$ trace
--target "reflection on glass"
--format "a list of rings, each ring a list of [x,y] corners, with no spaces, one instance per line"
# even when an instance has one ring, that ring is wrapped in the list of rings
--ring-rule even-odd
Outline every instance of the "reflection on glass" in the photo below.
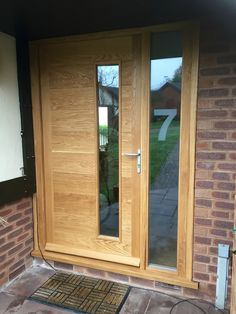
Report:
[[[181,102],[181,90],[182,54],[179,34],[168,33],[154,34],[152,38],[151,61],[151,96],[150,111],[151,115],[150,119],[150,179],[149,202],[149,266],[160,266],[176,268],[177,258],[177,231],[178,209],[178,183],[179,161],[180,110]],[[177,37],[180,41],[175,41]],[[171,38],[175,38],[174,42]]]
[[[99,135],[99,180],[100,202],[100,234],[103,235],[118,237],[119,235],[119,65],[99,65],[97,68],[97,99],[98,113]]]

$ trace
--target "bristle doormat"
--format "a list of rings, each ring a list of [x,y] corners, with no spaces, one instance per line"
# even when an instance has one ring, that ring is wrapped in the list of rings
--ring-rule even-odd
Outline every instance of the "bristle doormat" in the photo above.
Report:
[[[118,314],[129,293],[130,287],[126,285],[109,281],[63,272],[57,272],[51,277],[38,289],[34,292],[30,299],[45,303],[49,305],[54,305],[82,313],[97,314]]]

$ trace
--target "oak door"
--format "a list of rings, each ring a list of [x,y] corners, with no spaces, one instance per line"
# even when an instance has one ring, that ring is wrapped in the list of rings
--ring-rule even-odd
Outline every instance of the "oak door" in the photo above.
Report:
[[[42,42],[39,46],[41,105],[44,184],[46,223],[46,250],[132,265],[139,266],[140,243],[139,239],[140,223],[139,205],[140,171],[136,166],[140,156],[132,155],[138,152],[140,145],[140,96],[141,58],[141,39],[139,35],[121,37],[99,38],[87,40],[80,39]],[[111,173],[110,179],[116,178],[116,183],[109,187],[113,194],[113,204],[116,208],[115,212],[117,227],[117,234],[101,231],[102,224],[112,208],[106,192],[102,190],[103,179],[101,171],[102,153],[108,151],[106,146],[108,140],[106,134],[101,137],[100,124],[101,116],[104,111],[108,122],[102,129],[107,131],[113,123],[115,127],[117,145],[116,146],[116,173]],[[99,71],[107,66],[115,66],[118,73],[116,80],[116,86],[102,82]],[[99,101],[102,89],[111,92],[112,88],[116,89],[115,93],[118,99],[112,112],[105,101],[99,108]],[[107,81],[112,78],[109,73]]]

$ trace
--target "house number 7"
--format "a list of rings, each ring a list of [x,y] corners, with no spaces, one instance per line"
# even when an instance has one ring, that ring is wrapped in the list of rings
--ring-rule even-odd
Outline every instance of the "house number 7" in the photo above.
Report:
[[[154,116],[167,116],[167,117],[164,121],[160,129],[158,136],[158,141],[165,141],[166,139],[167,132],[168,128],[173,120],[177,114],[177,109],[154,109]]]

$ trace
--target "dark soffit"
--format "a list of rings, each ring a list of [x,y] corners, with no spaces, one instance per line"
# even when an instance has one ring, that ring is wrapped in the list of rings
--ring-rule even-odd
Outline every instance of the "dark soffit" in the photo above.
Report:
[[[226,27],[233,28],[233,24],[236,16],[236,2],[233,0],[145,0],[95,0],[10,0],[0,0],[0,31],[8,33],[12,35],[19,35],[29,40],[93,32],[143,26],[166,23],[195,19],[212,19]]]

